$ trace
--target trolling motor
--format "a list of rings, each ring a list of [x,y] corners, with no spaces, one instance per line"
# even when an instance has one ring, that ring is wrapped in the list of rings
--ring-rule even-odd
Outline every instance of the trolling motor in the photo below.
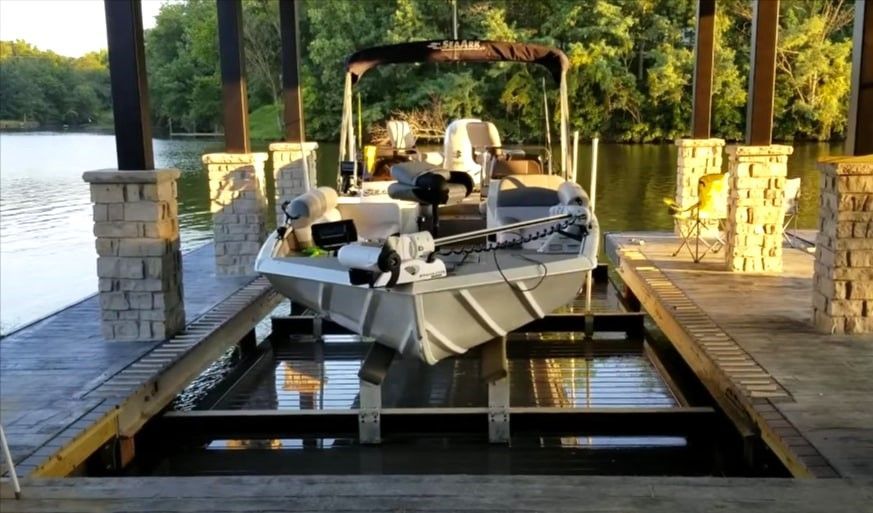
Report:
[[[368,285],[372,287],[392,287],[396,285],[442,277],[447,275],[445,264],[440,260],[431,257],[436,248],[433,236],[429,232],[423,231],[407,234],[393,235],[384,240],[354,242],[343,246],[339,250],[337,256],[339,263],[349,268],[350,282],[354,285]]]
[[[517,241],[513,240],[487,247],[481,250],[494,250],[506,248],[543,237],[547,237],[538,251],[542,253],[571,253],[580,252],[589,231],[590,219],[587,194],[577,184],[565,183],[558,190],[559,204],[551,207],[549,216],[435,239],[431,233],[426,231],[393,235],[385,239],[362,241],[356,241],[352,238],[342,238],[337,253],[338,262],[349,270],[350,282],[354,285],[367,285],[371,287],[392,287],[396,285],[444,277],[448,274],[444,263],[436,257],[438,249],[501,232],[521,230],[539,225],[552,224],[553,228],[527,234]],[[331,234],[340,223],[329,223]]]

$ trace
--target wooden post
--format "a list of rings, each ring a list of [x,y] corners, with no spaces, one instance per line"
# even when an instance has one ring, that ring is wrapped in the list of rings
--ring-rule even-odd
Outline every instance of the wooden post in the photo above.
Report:
[[[143,36],[141,5],[138,0],[105,0],[105,8],[109,65],[118,168],[122,170],[154,170],[154,164]]]
[[[773,108],[779,8],[780,0],[753,0],[752,40],[751,45],[751,61],[746,128],[746,144],[753,146],[766,146],[771,144],[773,117]]]
[[[848,120],[848,130],[846,144],[846,153],[850,155],[862,155],[873,154],[873,5],[870,1],[856,0],[855,8],[850,105]]]
[[[712,81],[713,75],[714,47],[715,4],[716,0],[698,0],[695,48],[695,63],[693,89],[692,139],[706,139],[710,138]]]
[[[249,153],[247,89],[245,78],[241,0],[217,0],[219,51],[221,74],[224,118],[225,148],[226,153]]]
[[[289,142],[301,142],[305,141],[304,128],[304,121],[302,107],[302,99],[299,82],[299,64],[300,56],[299,47],[298,0],[279,0],[281,42],[282,80],[284,107],[284,114],[285,140]]]

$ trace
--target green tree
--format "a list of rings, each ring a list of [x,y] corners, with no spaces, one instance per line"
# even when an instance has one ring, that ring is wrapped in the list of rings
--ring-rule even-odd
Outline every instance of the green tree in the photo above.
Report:
[[[568,75],[572,127],[584,135],[622,141],[669,140],[689,133],[696,0],[457,0],[460,38],[535,42],[555,46],[567,52],[571,65]],[[365,125],[380,124],[399,112],[425,111],[455,117],[483,116],[497,124],[506,142],[541,142],[544,133],[541,80],[548,75],[538,67],[513,64],[475,65],[444,64],[412,66],[385,66],[369,72],[355,90],[361,94]],[[450,38],[452,27],[452,0],[304,0],[301,11],[301,73],[308,137],[323,140],[338,137],[345,59],[356,50],[382,44]],[[845,126],[850,44],[851,3],[844,0],[795,0],[783,2],[778,63],[775,135],[782,138],[828,138],[841,136]],[[221,123],[220,88],[214,1],[188,0],[165,5],[146,39],[154,112],[158,124],[178,123],[190,130],[215,127]],[[718,0],[712,115],[712,135],[736,140],[744,131],[751,14],[749,0]],[[243,5],[250,110],[268,106],[270,114],[281,112],[278,8],[273,0],[244,0]],[[79,102],[67,102],[59,112],[78,113],[94,102],[86,87],[78,89]],[[17,97],[11,87],[3,90],[19,111],[39,112],[42,102]],[[56,74],[39,68],[27,72],[46,74],[45,101],[57,102]],[[549,99],[554,131],[557,127],[557,92],[550,78]],[[24,56],[33,50],[21,44],[1,51]],[[22,70],[9,70],[7,83],[22,82]],[[101,88],[92,89],[102,103]]]
[[[105,59],[105,52],[89,54],[77,59],[67,58],[51,52],[44,52],[23,41],[0,42],[0,118],[37,121],[49,125],[84,125],[106,116],[110,108],[109,82]]]

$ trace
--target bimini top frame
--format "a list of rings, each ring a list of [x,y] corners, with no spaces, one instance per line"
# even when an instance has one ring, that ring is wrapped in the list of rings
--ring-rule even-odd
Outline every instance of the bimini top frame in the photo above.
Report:
[[[568,95],[566,81],[566,74],[569,67],[569,60],[563,52],[555,48],[535,44],[470,40],[444,40],[440,41],[422,41],[368,48],[351,54],[346,62],[344,102],[340,140],[340,161],[356,159],[352,97],[352,88],[366,72],[381,65],[392,64],[431,62],[521,62],[538,64],[547,68],[554,79],[559,83],[561,159],[564,177],[567,178],[572,167],[568,150],[569,135],[568,128]],[[357,171],[355,166],[355,181]]]

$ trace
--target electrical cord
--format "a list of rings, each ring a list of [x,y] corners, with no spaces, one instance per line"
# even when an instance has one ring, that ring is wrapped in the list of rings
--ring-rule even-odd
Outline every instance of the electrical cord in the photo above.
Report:
[[[526,289],[522,288],[519,284],[511,281],[506,277],[499,263],[496,251],[492,253],[495,265],[504,282],[521,292],[530,292],[536,290],[544,281],[548,274],[548,268],[544,262],[531,258],[525,255],[514,255],[517,257],[535,264],[543,269],[543,272],[538,281],[534,286]]]

